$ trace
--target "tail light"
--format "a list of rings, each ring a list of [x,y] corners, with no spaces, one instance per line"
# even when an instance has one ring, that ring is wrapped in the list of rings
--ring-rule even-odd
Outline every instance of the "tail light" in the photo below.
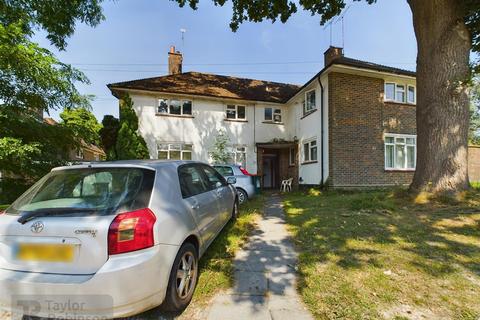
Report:
[[[241,167],[239,168],[242,173],[243,174],[248,176],[252,176],[251,175],[245,168]]]
[[[154,245],[154,233],[153,228],[156,221],[156,217],[150,209],[146,208],[130,212],[119,214],[113,221],[110,226],[108,236],[108,251],[109,255],[119,254],[143,249],[151,247]]]

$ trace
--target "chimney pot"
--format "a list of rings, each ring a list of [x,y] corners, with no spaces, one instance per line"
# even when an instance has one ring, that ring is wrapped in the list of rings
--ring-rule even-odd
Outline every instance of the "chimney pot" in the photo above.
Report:
[[[344,56],[343,49],[344,48],[331,46],[324,52],[324,65],[326,66],[330,65],[333,61],[339,58]]]
[[[169,75],[173,75],[182,73],[182,66],[183,58],[182,54],[178,51],[175,51],[175,46],[171,46],[168,55],[168,71]]]

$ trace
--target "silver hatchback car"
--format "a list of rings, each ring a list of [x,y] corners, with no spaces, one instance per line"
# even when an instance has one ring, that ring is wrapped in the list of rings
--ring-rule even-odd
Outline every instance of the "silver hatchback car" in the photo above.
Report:
[[[254,182],[253,177],[249,172],[240,165],[221,164],[217,164],[212,166],[222,175],[227,179],[231,177],[235,177],[236,183],[233,185],[236,187],[238,194],[239,204],[243,204],[245,202],[249,199],[255,197],[255,186]]]
[[[14,312],[32,316],[62,318],[96,317],[111,318],[124,317],[137,314],[163,304],[165,310],[180,311],[189,304],[196,286],[198,274],[198,260],[229,220],[238,216],[238,197],[234,187],[235,179],[226,180],[210,166],[203,163],[182,161],[149,161],[145,160],[76,165],[54,169],[26,192],[0,215],[0,306]]]

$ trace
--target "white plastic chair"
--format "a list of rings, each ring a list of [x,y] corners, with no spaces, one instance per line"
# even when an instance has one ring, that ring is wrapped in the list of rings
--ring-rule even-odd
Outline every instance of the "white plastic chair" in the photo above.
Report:
[[[290,178],[282,181],[280,191],[283,192],[291,192],[292,190],[292,186],[293,178]]]

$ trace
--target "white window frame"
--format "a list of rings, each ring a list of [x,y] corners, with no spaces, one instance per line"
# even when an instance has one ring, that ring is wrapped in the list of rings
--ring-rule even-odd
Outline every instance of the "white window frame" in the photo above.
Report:
[[[395,102],[401,103],[405,103],[406,101],[406,86],[405,84],[397,83],[395,87]],[[403,92],[403,97],[405,97],[401,100],[399,100],[398,96],[397,98],[397,94],[399,97],[401,92]],[[403,87],[403,89],[399,89],[399,87]]]
[[[282,110],[281,108],[269,107],[265,107],[264,110],[264,121],[267,122],[278,123],[282,123]],[[265,114],[265,110],[266,110],[269,109],[271,110],[272,118],[270,119],[266,119]],[[277,121],[276,118],[275,120],[276,116],[280,118]]]
[[[159,115],[164,115],[183,116],[192,116],[193,114],[193,100],[188,99],[176,98],[158,98],[157,101],[156,114]],[[180,114],[173,113],[172,114],[170,109],[171,103],[171,101],[179,101],[180,103]],[[160,112],[159,109],[160,105],[160,101],[165,101],[167,105],[167,112]],[[185,102],[190,102],[191,108],[191,113],[184,113],[184,106]]]
[[[385,170],[390,171],[413,171],[416,169],[417,151],[417,136],[408,134],[402,134],[384,133],[384,164]],[[404,145],[405,147],[405,157],[403,167],[397,167],[397,146]],[[387,145],[393,146],[394,159],[393,160],[393,167],[387,167]],[[408,167],[408,150],[412,145],[414,148],[414,167]],[[414,138],[414,144],[408,144],[406,140]],[[392,143],[386,142],[387,138],[393,138],[394,142]],[[398,142],[397,144],[397,139],[404,139],[405,143]]]
[[[316,91],[317,90],[313,89],[305,92],[305,101],[303,107],[303,113],[306,114],[310,113],[311,112],[317,108],[316,103]],[[308,102],[308,95],[313,92],[315,95],[315,101],[313,105],[309,105]]]
[[[246,167],[247,161],[247,146],[245,145],[234,145],[230,147],[230,152],[231,162],[234,164],[240,165],[244,168]],[[243,159],[241,162],[239,156],[239,155],[243,155]]]
[[[171,152],[176,151],[176,152],[180,151],[180,160],[185,160],[184,154],[189,153],[190,153],[190,159],[193,159],[193,144],[191,143],[177,142],[164,142],[162,141],[157,143],[157,159],[160,159],[159,154],[161,152],[167,152],[167,157],[166,161],[171,159]],[[180,149],[173,147],[176,145],[180,145]],[[159,148],[162,146],[167,146],[167,148]]]
[[[289,165],[291,166],[295,166],[297,158],[297,149],[296,147],[293,147],[289,148]],[[293,157],[293,161],[292,163],[292,159]]]
[[[303,163],[310,163],[318,161],[318,143],[316,138],[310,138],[312,139],[305,140],[302,144],[303,151],[302,155],[303,159]],[[308,159],[306,156],[305,150],[306,146],[307,144],[308,152]],[[313,151],[313,149],[316,149],[315,155],[315,159],[312,159]],[[314,143],[314,145],[311,144]]]
[[[408,104],[416,104],[416,93],[417,95],[416,87],[412,85],[407,85],[407,87],[406,100]],[[409,92],[410,88],[413,88],[414,92],[414,97],[413,101],[410,101],[409,98]]]
[[[227,104],[225,107],[225,119],[228,120],[233,120],[246,121],[247,117],[247,109],[246,105],[241,105]],[[233,110],[233,109],[229,107],[234,107],[235,115],[235,117],[233,118],[228,118],[227,113],[228,109]],[[239,107],[243,107],[245,111],[245,117],[241,118],[238,115],[238,109]]]
[[[415,105],[416,103],[416,86],[411,84],[389,81],[385,81],[384,84],[384,101],[389,102],[393,102],[398,103]],[[405,97],[404,101],[397,101],[397,91],[402,91],[397,89],[398,86],[403,86],[404,88],[403,92]],[[393,91],[394,96],[393,99],[391,99],[387,98],[387,85],[393,85],[394,87],[394,93]],[[414,90],[414,101],[409,101],[408,96],[409,88],[413,88]]]

